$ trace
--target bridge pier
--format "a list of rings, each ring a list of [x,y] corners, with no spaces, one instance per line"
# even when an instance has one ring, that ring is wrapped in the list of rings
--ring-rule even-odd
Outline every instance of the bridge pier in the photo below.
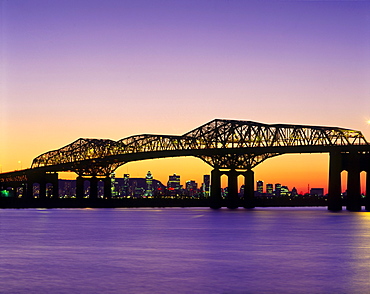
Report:
[[[82,176],[78,176],[76,179],[76,198],[79,199],[83,199],[84,197],[84,180],[85,180]]]
[[[56,179],[56,180],[53,184],[53,193],[52,197],[55,199],[58,199],[59,197],[59,186],[58,179]]]
[[[39,199],[45,199],[46,197],[46,183],[44,175],[43,177],[38,178],[39,188]]]
[[[33,181],[28,180],[26,184],[26,190],[23,197],[28,199],[32,199],[34,197],[33,192]]]
[[[222,207],[221,186],[221,175],[220,170],[216,168],[211,171],[211,180],[210,207],[214,209],[218,209]]]
[[[352,211],[361,211],[361,199],[360,176],[360,155],[356,152],[349,152],[349,161],[350,163],[348,167],[348,171],[347,194],[347,210]]]
[[[243,173],[244,177],[244,208],[255,208],[254,197],[254,173],[252,170],[248,169],[247,171]]]
[[[329,181],[328,206],[328,210],[334,211],[338,211],[342,210],[341,187],[341,181],[342,161],[342,157],[340,152],[330,152],[329,167]]]
[[[105,177],[103,181],[104,181],[104,198],[107,199],[111,199],[112,195],[111,184],[112,181],[109,175]]]
[[[47,182],[48,183],[51,183],[53,188],[52,189],[52,195],[49,196],[54,199],[58,199],[59,197],[59,186],[58,177],[58,173],[52,173],[50,174],[46,174],[45,177],[45,186]]]
[[[227,206],[228,208],[233,209],[238,208],[239,197],[238,194],[238,184],[237,180],[238,174],[236,170],[235,169],[231,169],[227,174],[228,178],[228,189]]]
[[[90,193],[89,198],[92,199],[97,199],[98,197],[98,179],[95,175],[90,178]]]

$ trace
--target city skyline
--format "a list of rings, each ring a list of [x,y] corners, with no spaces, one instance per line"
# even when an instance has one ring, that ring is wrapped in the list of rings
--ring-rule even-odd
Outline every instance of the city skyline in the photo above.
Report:
[[[121,177],[114,174],[111,175],[111,181],[112,197],[142,197],[155,198],[163,196],[173,196],[175,197],[184,196],[190,197],[195,196],[196,198],[203,197],[209,197],[211,189],[210,182],[210,175],[203,175],[203,183],[198,183],[193,180],[185,179],[181,180],[181,175],[176,174],[168,175],[168,179],[167,184],[155,179],[149,170],[145,177],[132,177],[128,174],[125,174]],[[261,179],[254,182],[254,197],[285,196],[301,196],[310,195],[327,196],[324,191],[325,189],[321,187],[308,187],[308,191],[299,191],[294,187],[289,187],[280,183],[264,183]],[[59,179],[59,197],[66,198],[76,197],[76,180]],[[89,178],[85,178],[84,185],[84,191],[85,197],[89,197],[91,186]],[[104,183],[102,177],[98,183],[98,196],[104,199]],[[244,195],[244,184],[240,183],[237,190],[240,198]],[[223,197],[227,197],[228,186],[221,188]],[[33,188],[37,195],[39,194],[39,185]],[[47,189],[52,195],[52,184]],[[342,194],[345,195],[347,191],[342,191]]]
[[[118,1],[66,1],[55,3],[48,1],[32,0],[28,1],[1,1],[1,70],[0,127],[2,138],[0,149],[0,164],[2,172],[29,167],[33,158],[49,150],[57,149],[81,137],[117,139],[141,133],[180,134],[214,118],[231,118],[271,123],[290,123],[335,126],[361,130],[368,141],[370,137],[370,86],[368,82],[370,76],[369,19],[366,13],[370,8],[368,1],[301,1],[297,2],[255,1],[190,1],[184,2]],[[306,189],[307,185],[328,188],[328,156],[324,154],[306,155],[284,155],[268,159],[254,169],[257,180],[263,178],[271,182],[297,183],[298,191]],[[162,182],[170,174],[176,172],[190,178],[194,170],[201,171],[198,177],[211,171],[211,167],[196,158],[174,158],[128,163],[119,168],[116,173],[129,173],[136,176],[151,169]],[[192,178],[199,183],[201,178]]]
[[[278,181],[277,182],[265,181],[262,179],[258,179],[254,181],[254,188],[255,192],[267,193],[268,195],[269,191],[268,186],[271,185],[272,191],[276,191],[276,185],[285,186],[290,192],[293,188],[297,189],[298,194],[303,195],[310,192],[310,190],[315,189],[323,189],[325,195],[327,192],[327,187],[312,186],[308,183],[305,190],[299,190],[294,184],[290,186],[284,182]],[[178,188],[186,189],[188,183],[193,182],[200,186],[198,187],[200,190],[204,183],[204,177],[206,176],[210,177],[210,174],[199,175],[188,178],[181,177],[181,174],[175,173],[167,175],[168,179],[163,181],[156,178],[151,171],[147,171],[146,175],[150,174],[152,176],[152,180],[159,182],[162,186],[170,187],[171,177],[178,176]],[[131,179],[145,179],[144,175],[131,177],[131,175],[126,173],[121,175],[114,173],[113,178],[123,179],[127,177]],[[222,183],[221,188],[227,188],[227,178],[226,174],[221,176]],[[238,178],[238,192],[244,185],[244,180],[241,175]],[[346,180],[344,174],[342,177],[343,184],[342,182],[342,193],[346,192]],[[262,182],[262,190],[259,192],[258,185],[259,182]],[[70,180],[74,181],[74,178],[68,179],[60,178],[60,180]],[[194,180],[196,178],[203,179],[203,180],[199,182]],[[361,193],[363,194],[366,192],[361,189]],[[87,176],[86,180],[90,179]],[[104,178],[100,178],[101,180]]]

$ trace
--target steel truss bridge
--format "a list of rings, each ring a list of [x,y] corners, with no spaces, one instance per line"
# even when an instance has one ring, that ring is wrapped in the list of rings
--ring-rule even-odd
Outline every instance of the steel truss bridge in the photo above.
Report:
[[[89,139],[81,138],[59,149],[44,153],[35,158],[30,169],[0,174],[0,188],[22,184],[27,190],[26,197],[33,198],[33,192],[31,188],[35,182],[40,183],[40,198],[46,197],[45,187],[46,183],[53,183],[53,196],[58,197],[58,172],[65,171],[71,171],[77,173],[77,197],[83,197],[83,181],[87,178],[90,182],[90,198],[97,198],[97,180],[102,177],[105,182],[105,198],[111,198],[110,179],[110,174],[120,166],[129,162],[148,159],[184,156],[196,156],[213,167],[211,174],[211,207],[217,208],[221,206],[220,183],[221,175],[226,174],[228,178],[228,208],[236,208],[238,204],[237,178],[240,174],[244,175],[245,185],[243,201],[246,208],[254,208],[254,175],[253,168],[268,158],[290,153],[330,153],[328,208],[332,210],[341,210],[342,206],[341,195],[341,178],[340,173],[344,170],[348,170],[347,209],[356,211],[361,210],[360,172],[365,171],[367,175],[366,180],[366,209],[370,210],[370,175],[370,145],[360,131],[336,127],[312,126],[280,124],[266,124],[249,121],[215,119],[182,135],[162,135],[144,134],[131,136],[117,141],[105,139]]]

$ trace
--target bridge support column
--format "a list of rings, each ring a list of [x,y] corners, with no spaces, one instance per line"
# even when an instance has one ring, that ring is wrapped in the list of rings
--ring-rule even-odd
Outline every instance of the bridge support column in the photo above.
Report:
[[[370,170],[369,168],[366,172],[366,185],[365,202],[365,210],[370,211]]]
[[[98,180],[96,176],[92,176],[90,179],[90,193],[89,198],[92,199],[97,199],[98,197]]]
[[[211,171],[211,180],[210,207],[214,209],[218,209],[222,207],[221,186],[221,175],[220,171],[216,168],[215,169]]]
[[[238,191],[238,185],[237,180],[238,174],[236,170],[234,169],[232,169],[227,173],[228,177],[228,188],[227,207],[231,209],[239,208],[238,207],[239,200]]]
[[[244,208],[253,208],[255,207],[254,198],[254,172],[251,170],[246,170],[248,171],[244,172]]]
[[[84,197],[84,180],[85,180],[82,176],[78,176],[76,179],[76,198],[79,199],[83,199]]]
[[[353,152],[349,154],[349,156],[350,164],[348,170],[347,194],[347,210],[352,211],[360,211],[361,209],[361,200],[360,177],[360,158],[358,153],[357,152]]]
[[[56,199],[60,198],[59,197],[59,188],[58,177],[58,173],[53,173],[51,174],[46,174],[46,182],[50,182],[52,185],[52,193],[51,198]]]
[[[104,198],[107,199],[111,199],[112,195],[111,184],[112,181],[110,177],[108,176],[106,176],[103,181],[104,181]]]
[[[342,157],[340,152],[330,152],[329,167],[329,181],[328,206],[328,210],[334,211],[338,211],[342,210],[341,187],[341,181],[342,161]]]
[[[26,188],[26,190],[23,197],[29,199],[30,199],[34,198],[33,191],[33,181],[27,181]]]
[[[53,183],[53,189],[52,193],[53,193],[52,197],[55,199],[59,199],[59,186],[58,179],[56,179]]]
[[[46,197],[46,185],[44,181],[40,181],[39,186],[39,198],[41,199],[45,199]]]

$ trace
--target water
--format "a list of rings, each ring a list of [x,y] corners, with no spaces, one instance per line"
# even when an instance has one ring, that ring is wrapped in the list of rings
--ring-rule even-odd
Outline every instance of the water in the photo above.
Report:
[[[260,208],[252,210],[213,210],[205,208],[168,208],[162,209],[44,209],[0,210],[0,293],[303,293],[370,293],[370,212],[351,212],[330,213],[324,208]]]

